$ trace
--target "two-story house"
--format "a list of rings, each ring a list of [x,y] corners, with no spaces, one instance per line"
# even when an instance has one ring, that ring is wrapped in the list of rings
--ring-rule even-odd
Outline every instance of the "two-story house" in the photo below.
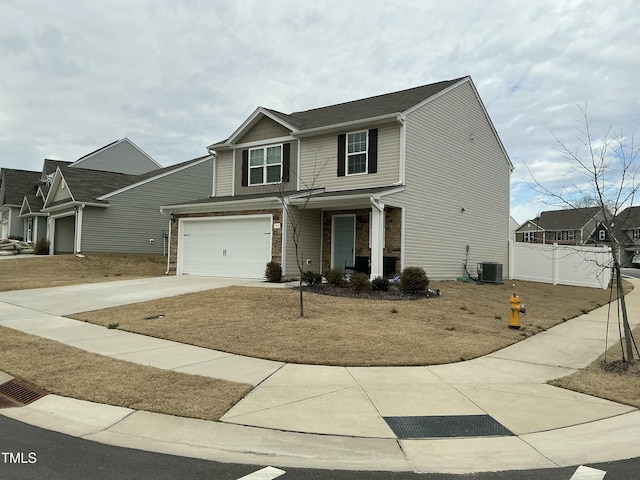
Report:
[[[633,206],[625,209],[615,217],[614,222],[616,233],[616,237],[621,246],[619,261],[622,266],[628,266],[640,267],[640,206]]]
[[[525,222],[515,231],[515,240],[518,242],[567,245],[588,245],[608,243],[608,232],[603,223],[605,218],[602,211],[598,206],[581,208],[546,211],[534,219]]]
[[[285,276],[297,276],[295,243],[304,269],[319,272],[353,266],[374,276],[399,272],[407,266],[422,266],[432,279],[451,279],[462,275],[465,257],[469,263],[491,261],[508,265],[510,174],[513,166],[470,77],[465,77],[326,107],[285,114],[260,106],[226,139],[208,146],[215,156],[213,196],[180,204],[167,204],[161,209],[172,216],[170,266],[178,274],[250,277],[263,277],[267,261],[281,262]]]
[[[39,172],[25,170],[2,168],[0,171],[0,239],[11,237],[12,238],[25,239],[23,221],[20,217],[20,211],[24,195],[34,187],[39,180],[40,176]]]
[[[26,241],[34,243],[43,239],[49,240],[50,253],[109,252],[159,254],[166,254],[168,247],[167,219],[159,210],[159,206],[168,199],[179,202],[200,195],[211,194],[213,157],[208,155],[164,168],[128,139],[124,138],[104,146],[72,162],[45,159],[41,172],[32,172],[28,182],[12,182],[19,192],[19,217]]]

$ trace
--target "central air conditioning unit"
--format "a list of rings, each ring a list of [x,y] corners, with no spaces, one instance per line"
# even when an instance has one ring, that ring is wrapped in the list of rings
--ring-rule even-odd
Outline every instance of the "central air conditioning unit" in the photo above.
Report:
[[[483,262],[477,264],[477,268],[478,280],[481,283],[486,283],[503,284],[502,268],[504,266],[500,263],[494,262]]]

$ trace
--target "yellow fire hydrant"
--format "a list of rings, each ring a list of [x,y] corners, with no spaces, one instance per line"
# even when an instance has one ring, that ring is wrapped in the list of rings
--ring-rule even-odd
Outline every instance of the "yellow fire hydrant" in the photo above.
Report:
[[[511,311],[510,315],[509,328],[516,329],[520,329],[520,314],[526,314],[526,308],[525,304],[521,303],[520,298],[515,292],[511,298],[510,296]]]

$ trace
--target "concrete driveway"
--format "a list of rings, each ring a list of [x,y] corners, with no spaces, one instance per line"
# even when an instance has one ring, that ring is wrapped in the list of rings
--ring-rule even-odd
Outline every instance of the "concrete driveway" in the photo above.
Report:
[[[96,310],[194,292],[236,285],[265,285],[262,281],[254,279],[178,276],[165,276],[159,277],[88,284],[12,291],[0,293],[0,302],[27,308],[56,315],[67,315],[92,310]]]

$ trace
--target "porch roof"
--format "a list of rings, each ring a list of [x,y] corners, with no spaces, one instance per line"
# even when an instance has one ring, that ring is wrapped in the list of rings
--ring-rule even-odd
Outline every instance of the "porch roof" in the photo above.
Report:
[[[221,197],[209,197],[177,204],[161,206],[161,211],[172,211],[176,213],[201,213],[217,211],[230,211],[251,208],[273,208],[281,205],[283,199],[294,205],[303,205],[307,200],[307,196],[311,197],[308,204],[313,208],[338,207],[353,207],[357,205],[369,204],[369,200],[372,196],[377,197],[401,191],[404,187],[392,186],[326,192],[323,188],[303,191],[271,192]]]

